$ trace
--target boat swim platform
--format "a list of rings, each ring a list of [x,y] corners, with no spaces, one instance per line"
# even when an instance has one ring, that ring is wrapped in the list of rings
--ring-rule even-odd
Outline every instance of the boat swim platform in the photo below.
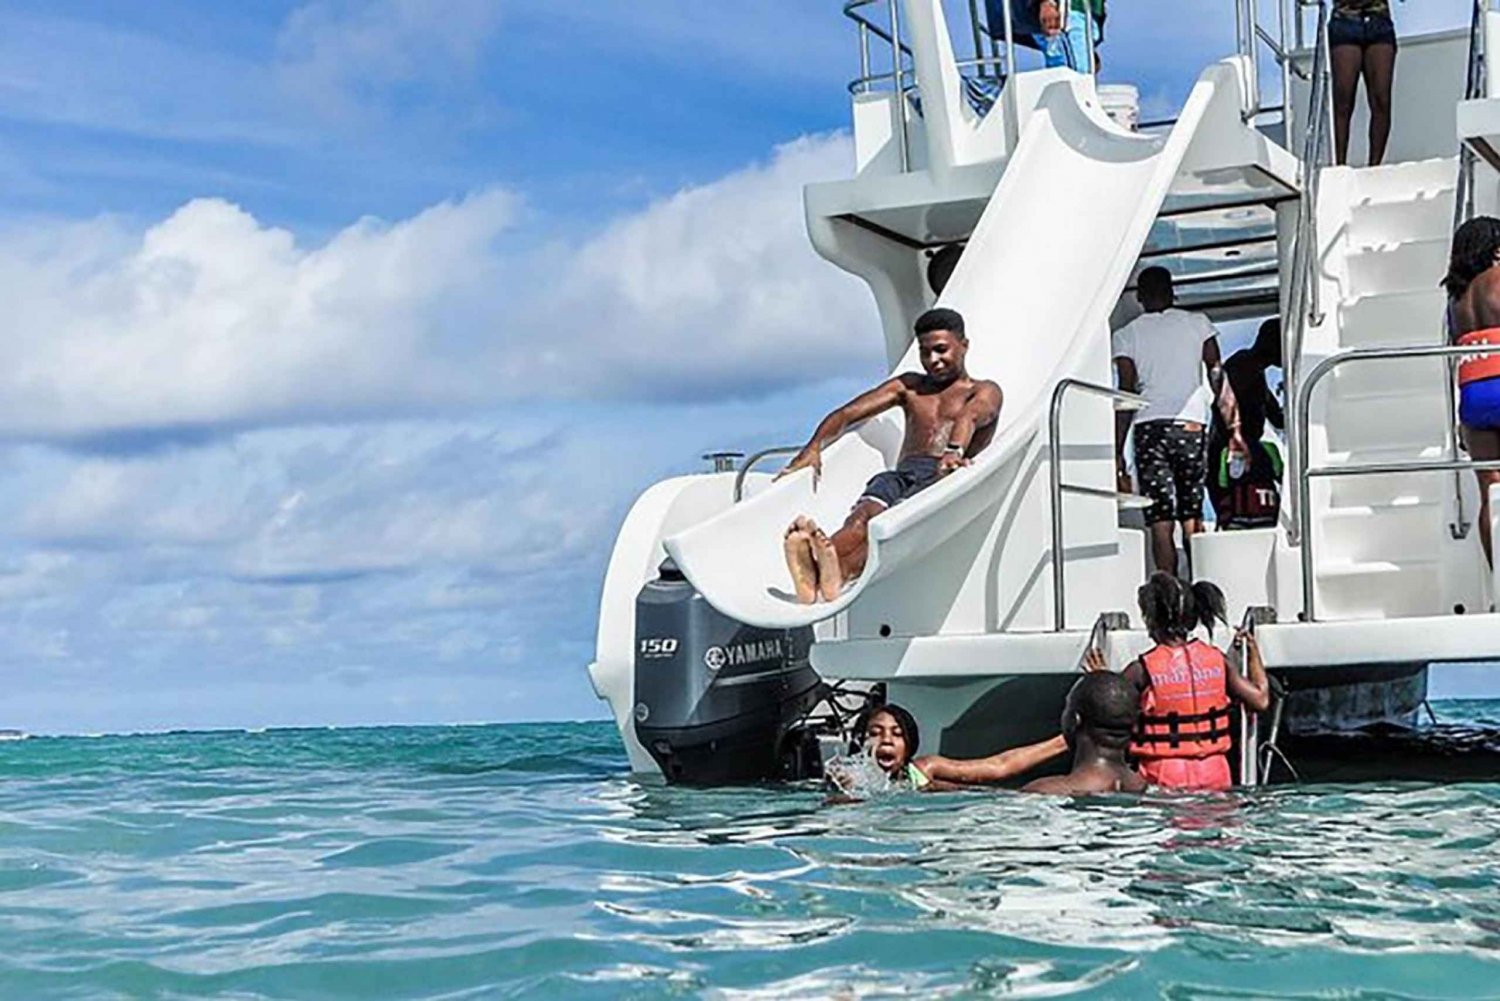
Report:
[[[893,681],[941,686],[991,678],[1079,673],[1085,651],[1095,634],[1092,629],[1055,632],[1010,632],[972,635],[942,635],[817,642],[810,652],[814,668],[827,680]],[[1500,613],[1301,623],[1267,623],[1255,628],[1267,671],[1279,672],[1346,667],[1500,661]],[[1110,667],[1118,671],[1153,645],[1146,631],[1110,630],[1103,645]],[[1232,633],[1220,627],[1214,639],[1226,647]]]

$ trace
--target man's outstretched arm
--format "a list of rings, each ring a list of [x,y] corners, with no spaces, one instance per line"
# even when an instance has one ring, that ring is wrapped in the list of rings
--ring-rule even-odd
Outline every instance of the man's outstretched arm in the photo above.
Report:
[[[821,450],[835,441],[851,426],[899,405],[905,384],[899,376],[892,378],[843,405],[826,416],[819,424],[810,440],[785,468],[778,475],[777,479],[804,467],[813,466],[816,476],[821,476]]]
[[[965,760],[933,755],[918,758],[915,764],[930,779],[937,783],[946,783],[959,786],[992,784],[1006,781],[1067,753],[1068,748],[1064,738],[1060,734],[1046,741],[1001,752],[985,758]]]

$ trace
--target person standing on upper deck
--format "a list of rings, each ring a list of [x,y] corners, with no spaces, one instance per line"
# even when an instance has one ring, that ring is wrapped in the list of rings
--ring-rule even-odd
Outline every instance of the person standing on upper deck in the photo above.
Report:
[[[1137,297],[1145,313],[1114,334],[1112,348],[1121,389],[1142,395],[1149,404],[1136,415],[1123,411],[1117,419],[1117,464],[1120,486],[1128,489],[1129,480],[1124,459],[1124,443],[1134,421],[1136,476],[1140,492],[1152,501],[1146,513],[1156,569],[1175,575],[1178,571],[1174,526],[1181,525],[1184,550],[1190,552],[1190,536],[1203,532],[1203,503],[1207,472],[1208,424],[1211,400],[1216,400],[1229,434],[1228,447],[1231,456],[1248,456],[1233,389],[1223,377],[1217,330],[1207,316],[1175,308],[1175,292],[1171,273],[1160,266],[1143,269],[1137,280]]]
[[[1066,0],[1035,0],[1035,15],[1041,26],[1041,33],[1034,36],[1036,44],[1043,54],[1047,68],[1067,66],[1081,73],[1093,73],[1096,67],[1097,47],[1102,38],[1106,15],[1105,0],[1067,0],[1069,9],[1065,23],[1060,4]],[[1091,16],[1094,24],[1088,24]]]
[[[1333,12],[1327,29],[1332,66],[1334,129],[1336,163],[1347,164],[1350,129],[1360,78],[1364,77],[1369,107],[1369,166],[1377,166],[1383,161],[1391,129],[1391,114],[1394,73],[1398,44],[1389,0],[1333,0]]]

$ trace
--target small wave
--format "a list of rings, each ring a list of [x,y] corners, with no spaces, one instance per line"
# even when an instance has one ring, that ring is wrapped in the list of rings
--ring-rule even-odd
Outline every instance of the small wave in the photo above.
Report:
[[[1500,787],[1491,778],[1456,786],[1418,782],[1285,786],[1229,796],[1065,801],[1007,793],[884,796],[835,808],[812,786],[690,790],[631,779],[610,724],[548,725],[315,730],[50,739],[0,751],[0,904],[13,908],[0,968],[4,996],[484,997],[702,994],[727,997],[941,995],[1243,996],[1272,990],[1311,997],[1341,994],[1467,996],[1492,993],[1500,968],[1500,886],[1493,857],[1500,840]],[[1468,733],[1438,731],[1436,757],[1475,744]]]

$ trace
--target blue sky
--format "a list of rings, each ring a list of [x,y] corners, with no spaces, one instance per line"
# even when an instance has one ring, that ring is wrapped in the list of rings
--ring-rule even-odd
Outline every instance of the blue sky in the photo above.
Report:
[[[659,477],[695,468],[700,451],[791,440],[879,370],[879,337],[864,289],[813,257],[801,228],[800,186],[849,172],[846,82],[858,68],[854,41],[833,0],[763,0],[727,7],[686,0],[327,0],[213,4],[184,0],[0,0],[0,282],[9,300],[0,320],[0,657],[8,684],[1,725],[70,732],[188,727],[577,718],[599,714],[586,680],[600,577],[617,524],[634,496]],[[1229,3],[1145,1],[1115,5],[1104,76],[1140,85],[1148,114],[1170,112],[1205,63],[1233,48]],[[1460,22],[1464,0],[1428,0],[1397,13],[1410,30]]]

